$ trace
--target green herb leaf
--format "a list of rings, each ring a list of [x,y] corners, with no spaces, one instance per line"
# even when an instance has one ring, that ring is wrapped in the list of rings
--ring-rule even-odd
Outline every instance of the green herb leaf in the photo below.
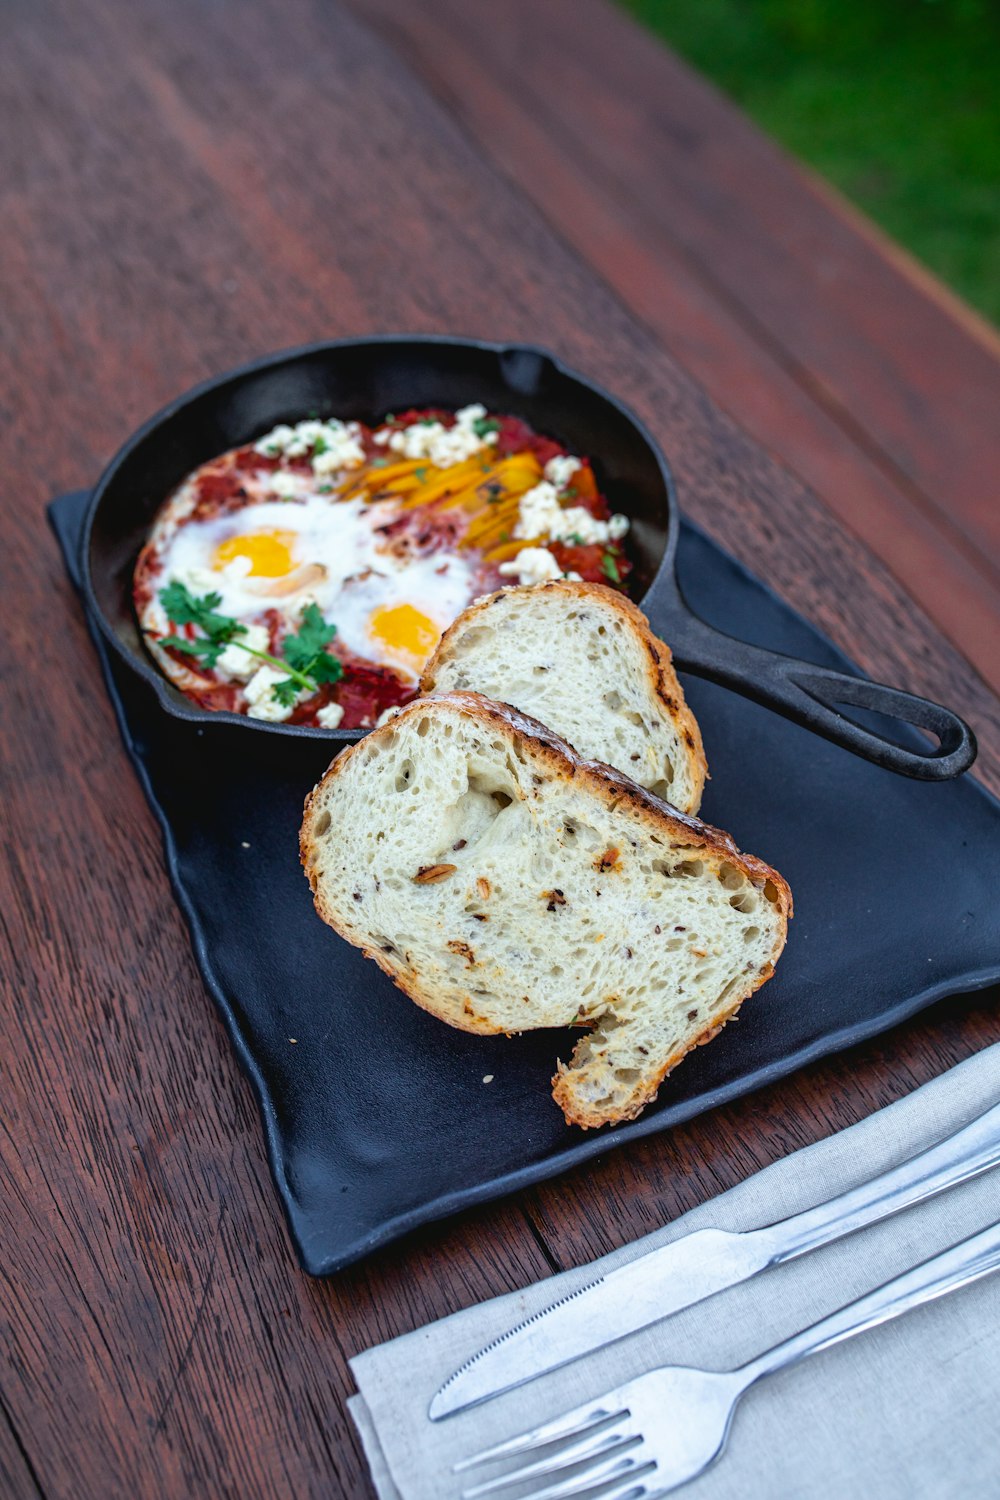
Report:
[[[325,652],[318,655],[311,665],[310,674],[318,683],[335,683],[340,680],[343,675],[343,666],[338,658]]]
[[[234,619],[214,612],[221,601],[221,595],[213,591],[201,597],[194,596],[182,582],[175,580],[159,591],[159,598],[170,620],[177,625],[193,624],[198,626],[214,641],[227,642],[238,635],[246,633],[246,628]]]
[[[604,552],[602,559],[602,571],[607,578],[612,582],[616,584],[621,584],[621,576],[615,556],[610,552]]]
[[[317,605],[311,602],[303,610],[300,616],[300,627],[297,633],[286,636],[282,644],[282,652],[292,669],[308,673],[312,662],[335,637],[336,627],[326,623]]]
[[[299,685],[290,677],[274,684],[272,691],[272,696],[281,706],[289,708],[294,706],[299,690]]]
[[[309,603],[301,613],[299,632],[285,637],[282,646],[282,653],[290,668],[314,688],[324,683],[335,683],[343,676],[342,663],[325,649],[336,635],[336,626],[326,623],[316,603]],[[277,697],[277,688],[285,685],[279,683],[274,690]],[[287,702],[282,697],[279,702]]]
[[[204,666],[213,669],[228,643],[223,641],[214,641],[204,636],[193,639],[175,636],[169,636],[162,639],[160,644],[165,647],[169,647],[200,660]]]
[[[477,419],[473,423],[473,430],[476,436],[484,438],[491,433],[496,432],[500,430],[500,423],[495,419],[486,417]]]
[[[585,545],[583,537],[578,533],[574,533],[569,536],[568,540],[575,545]]]
[[[330,445],[322,434],[314,438],[313,451],[313,457],[317,456],[329,451]]]

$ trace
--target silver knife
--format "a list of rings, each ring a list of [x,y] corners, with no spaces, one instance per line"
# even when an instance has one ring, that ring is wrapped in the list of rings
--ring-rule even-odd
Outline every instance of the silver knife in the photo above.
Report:
[[[431,1401],[428,1416],[436,1421],[483,1402],[737,1284],[768,1268],[779,1265],[977,1176],[1000,1162],[1000,1108],[999,1104],[945,1140],[853,1190],[771,1226],[740,1233],[708,1228],[695,1231],[605,1274],[553,1304],[492,1341],[450,1376]]]

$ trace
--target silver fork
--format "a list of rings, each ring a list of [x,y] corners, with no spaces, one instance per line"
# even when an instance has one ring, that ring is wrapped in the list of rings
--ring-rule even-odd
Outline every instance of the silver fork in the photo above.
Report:
[[[1000,1267],[1000,1223],[977,1234],[890,1281],[735,1370],[715,1373],[668,1365],[652,1371],[519,1436],[507,1440],[453,1466],[456,1473],[476,1465],[560,1443],[559,1451],[462,1492],[466,1500],[538,1479],[543,1487],[526,1490],[518,1500],[564,1500],[602,1486],[599,1500],[651,1500],[696,1477],[718,1457],[725,1445],[736,1405],[746,1390],[760,1379],[981,1278]],[[572,1468],[575,1472],[553,1482],[545,1482]]]

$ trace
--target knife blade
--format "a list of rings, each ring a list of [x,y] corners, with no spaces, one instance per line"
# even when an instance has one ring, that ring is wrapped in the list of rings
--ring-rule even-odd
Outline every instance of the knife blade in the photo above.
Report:
[[[1000,1162],[1000,1104],[913,1158],[826,1202],[770,1226],[738,1233],[708,1227],[689,1233],[591,1281],[491,1341],[454,1372],[432,1398],[427,1415],[436,1421],[477,1405],[743,1281],[762,1270],[784,1262],[966,1181]]]
[[[771,1252],[766,1245],[755,1246],[752,1236],[705,1228],[660,1248],[585,1285],[492,1341],[457,1370],[433,1397],[428,1412],[432,1420],[440,1420],[586,1354],[599,1345],[624,1336],[750,1276],[764,1267]]]

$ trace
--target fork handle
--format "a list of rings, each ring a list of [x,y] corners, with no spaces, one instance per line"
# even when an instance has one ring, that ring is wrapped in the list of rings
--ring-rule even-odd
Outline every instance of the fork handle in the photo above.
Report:
[[[748,1385],[765,1376],[797,1363],[807,1356],[821,1351],[980,1279],[1000,1267],[1000,1224],[995,1224],[883,1285],[761,1355],[741,1369]]]
[[[858,1187],[781,1222],[751,1233],[770,1251],[768,1265],[777,1265],[907,1208],[974,1177],[1000,1163],[1000,1105],[996,1105],[951,1136]]]

